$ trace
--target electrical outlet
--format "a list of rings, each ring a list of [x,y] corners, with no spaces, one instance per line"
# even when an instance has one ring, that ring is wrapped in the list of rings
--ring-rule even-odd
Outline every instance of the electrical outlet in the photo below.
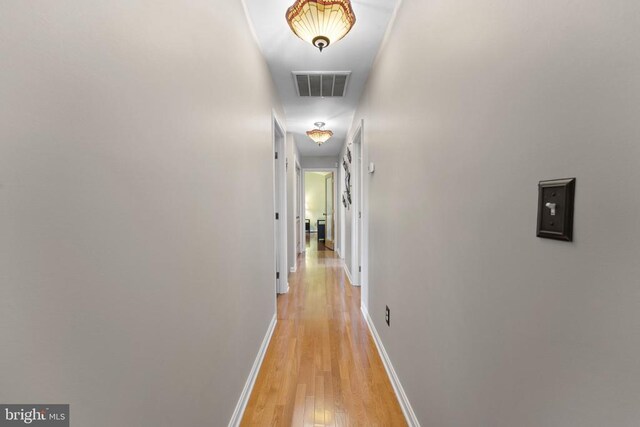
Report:
[[[385,320],[388,326],[390,326],[390,310],[388,306],[386,306],[385,315]]]

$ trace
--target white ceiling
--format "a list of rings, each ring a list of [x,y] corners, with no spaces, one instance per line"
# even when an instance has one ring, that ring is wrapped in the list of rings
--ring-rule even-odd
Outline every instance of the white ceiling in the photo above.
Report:
[[[266,59],[285,110],[287,131],[293,134],[301,156],[338,156],[350,126],[370,69],[377,53],[398,0],[352,0],[352,6],[357,20],[352,30],[341,40],[329,46],[322,52],[297,37],[290,29],[285,19],[285,11],[295,0],[245,0],[249,16],[253,26],[261,49]],[[320,98],[298,97],[292,71],[352,71],[345,96],[333,98]],[[306,136],[305,132],[313,128],[316,121],[322,121],[326,123],[325,129],[333,130],[335,136],[319,147]]]

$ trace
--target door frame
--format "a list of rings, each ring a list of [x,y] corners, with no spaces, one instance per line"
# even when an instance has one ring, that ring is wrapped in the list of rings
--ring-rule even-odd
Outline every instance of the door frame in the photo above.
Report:
[[[274,222],[274,269],[273,274],[274,282],[274,286],[276,294],[287,293],[289,288],[288,283],[288,274],[289,270],[288,265],[287,240],[287,213],[286,168],[286,131],[276,116],[275,112],[272,110],[272,149],[273,171],[273,204],[274,208],[272,213]],[[278,219],[275,218],[277,213]],[[278,272],[280,277],[277,278]]]
[[[361,120],[351,140],[352,154],[354,161],[354,185],[352,225],[352,259],[353,264],[351,267],[354,280],[361,288],[361,304],[368,309],[369,278],[368,251],[369,208],[368,203],[368,181],[365,177],[368,175],[368,171],[365,153],[364,132],[364,120]],[[360,272],[358,267],[362,267]]]
[[[334,176],[334,190],[333,194],[334,204],[334,217],[335,215],[335,205],[337,198],[337,180],[338,167],[332,168],[328,167],[322,168],[323,167],[318,168],[314,167],[312,168],[301,168],[302,176],[302,196],[301,200],[302,208],[301,212],[306,216],[306,211],[304,208],[306,197],[306,189],[305,172],[333,172]],[[305,236],[305,241],[304,250],[306,253],[306,233]],[[335,240],[335,231],[336,227],[334,225],[334,242]]]
[[[332,182],[331,191],[331,210],[332,208],[331,217],[331,223],[329,220],[329,212],[327,208],[328,203],[328,199],[326,196],[328,186],[327,185],[329,174],[325,175],[325,235],[324,246],[329,249],[336,252],[337,231],[337,223],[336,206],[334,202],[337,201],[336,189],[337,185],[336,186],[337,173],[331,171],[331,184]],[[329,235],[328,230],[331,230],[331,240],[327,239]],[[331,241],[331,247],[326,243]]]
[[[301,202],[304,200],[303,195],[304,194],[303,187],[303,172],[301,167],[299,163],[296,158],[295,166],[296,180],[296,204],[297,212],[300,217],[300,223],[298,227],[297,234],[297,238],[299,242],[296,253],[296,267],[297,265],[297,258],[299,254],[304,252],[304,247],[302,237],[304,234],[304,204]]]

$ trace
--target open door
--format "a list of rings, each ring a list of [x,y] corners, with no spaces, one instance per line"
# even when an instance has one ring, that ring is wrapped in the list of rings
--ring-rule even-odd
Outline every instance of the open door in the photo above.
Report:
[[[301,172],[300,167],[296,166],[296,196],[295,201],[296,217],[296,221],[295,225],[296,229],[295,233],[296,237],[296,249],[295,256],[302,252],[302,242],[301,238],[302,234],[301,213],[301,201],[303,192],[302,191],[302,185]]]
[[[325,211],[326,219],[325,242],[325,247],[331,250],[334,250],[335,219],[334,212],[334,173],[330,172],[325,177]]]
[[[274,183],[274,226],[275,234],[274,238],[275,250],[275,275],[276,293],[286,293],[288,290],[288,275],[287,244],[286,211],[286,167],[285,156],[281,153],[285,153],[285,133],[275,117],[273,117]]]

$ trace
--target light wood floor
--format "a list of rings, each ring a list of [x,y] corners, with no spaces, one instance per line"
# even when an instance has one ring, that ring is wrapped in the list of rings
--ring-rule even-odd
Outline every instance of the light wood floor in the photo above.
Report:
[[[360,311],[360,290],[349,283],[343,271],[341,263],[333,251],[318,249],[314,234],[305,256],[298,259],[298,271],[289,278],[290,292],[278,297],[278,322],[243,418],[241,426],[407,426],[404,418],[369,331]]]

